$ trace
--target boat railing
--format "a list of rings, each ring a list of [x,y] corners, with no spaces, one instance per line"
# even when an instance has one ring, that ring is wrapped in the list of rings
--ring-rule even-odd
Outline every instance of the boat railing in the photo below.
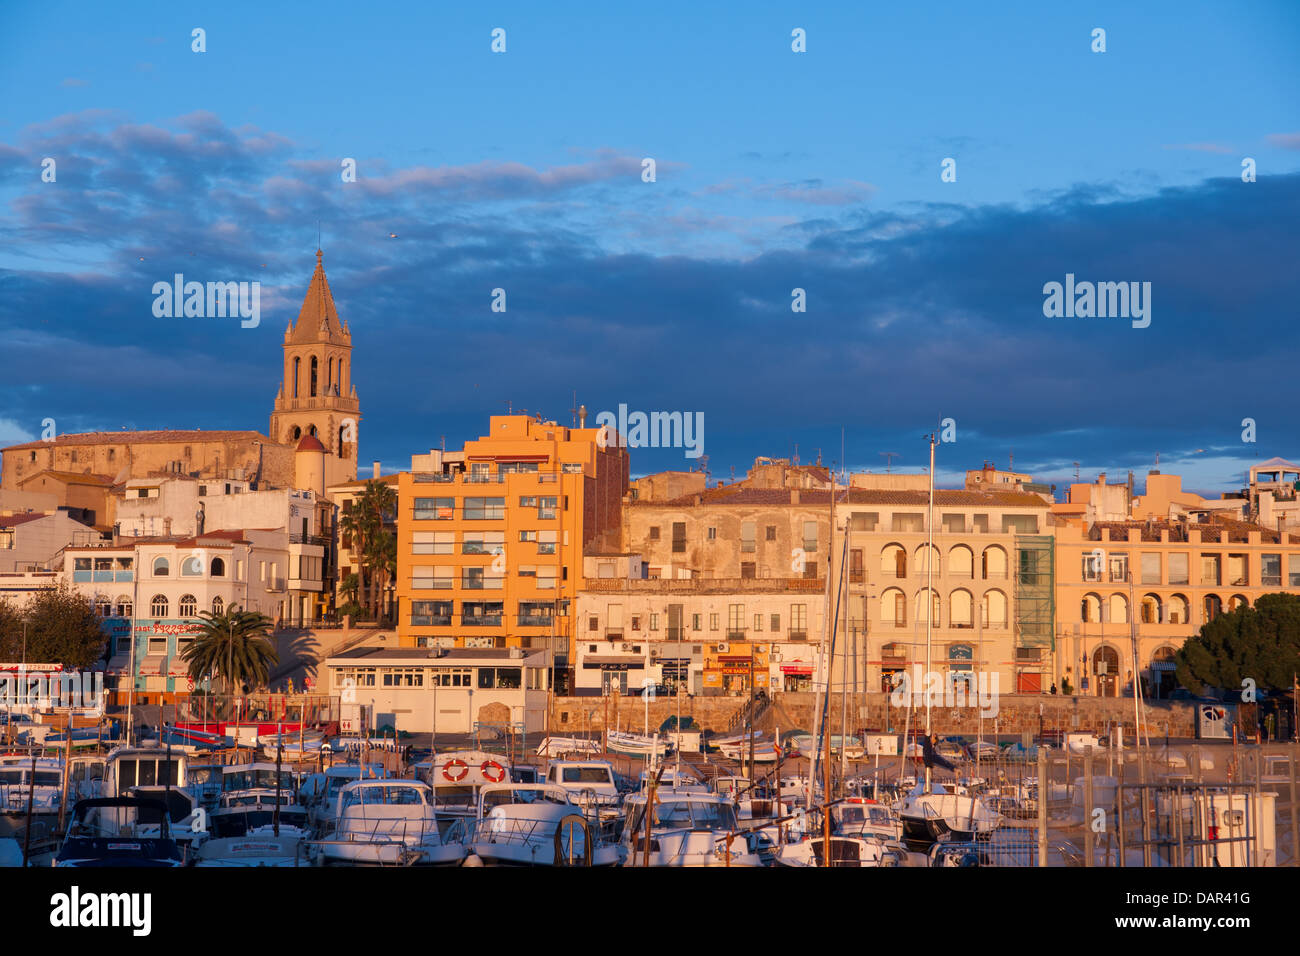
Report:
[[[545,827],[554,821],[537,820],[484,819],[476,822],[470,835],[470,842],[478,842],[498,844],[527,846],[552,839],[552,835]]]
[[[303,853],[310,855],[323,853],[323,848],[331,846],[354,847],[361,841],[367,846],[378,848],[393,847],[395,861],[392,865],[403,866],[411,866],[420,859],[421,853],[398,840],[382,840],[362,841],[329,839],[299,840],[295,845],[294,866],[301,865],[300,861]],[[380,866],[385,865],[385,854],[378,854],[376,858]]]

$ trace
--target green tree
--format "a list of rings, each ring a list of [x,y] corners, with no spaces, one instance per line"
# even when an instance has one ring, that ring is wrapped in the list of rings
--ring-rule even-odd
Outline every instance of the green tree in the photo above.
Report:
[[[188,676],[197,682],[205,677],[221,675],[225,693],[230,694],[266,685],[269,681],[271,666],[278,662],[278,655],[268,636],[272,621],[263,614],[242,610],[237,606],[233,606],[220,616],[204,610],[198,614],[203,620],[203,628],[182,656],[188,664]]]
[[[1202,626],[1198,634],[1186,641],[1175,657],[1179,683],[1196,693],[1203,693],[1207,687],[1238,690],[1248,678],[1257,688],[1277,690],[1291,688],[1293,675],[1300,665],[1300,595],[1280,593],[1262,595],[1254,607],[1244,606],[1219,616]]]
[[[104,657],[108,639],[90,599],[61,582],[58,586],[40,589],[22,609],[0,600],[0,659],[15,662],[25,659],[30,662],[60,663],[69,668],[79,669],[88,667]]]

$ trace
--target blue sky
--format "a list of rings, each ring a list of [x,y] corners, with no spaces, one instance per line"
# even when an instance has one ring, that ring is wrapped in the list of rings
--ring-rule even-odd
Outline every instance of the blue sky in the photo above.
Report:
[[[925,434],[944,416],[956,419],[958,442],[940,448],[941,479],[990,459],[1059,483],[1104,471],[1182,470],[1189,486],[1210,492],[1238,487],[1248,462],[1300,455],[1294,397],[1300,282],[1300,4],[1107,4],[761,4],[598,5],[282,4],[50,4],[0,7],[0,400],[0,444],[35,437],[49,416],[62,432],[127,427],[265,427],[280,367],[280,336],[306,291],[319,223],[337,306],[353,328],[363,459],[405,468],[412,453],[478,436],[506,403],[567,422],[575,391],[587,408],[703,411],[710,473],[724,479],[762,455],[840,460],[841,431],[850,469],[921,466]],[[225,319],[155,319],[150,287],[179,271],[198,281],[261,281],[263,322],[254,330]],[[1095,281],[1151,281],[1153,322],[1044,318],[1042,285],[1069,274]],[[678,450],[636,450],[634,472],[691,465]],[[342,158],[357,159],[358,183],[340,181]],[[792,288],[807,290],[808,312],[790,312]],[[506,54],[490,52],[492,28],[506,29]],[[489,311],[495,287],[507,289],[508,312]],[[42,158],[57,160],[57,182],[40,181]],[[1257,421],[1257,444],[1242,443],[1242,418]],[[657,160],[657,182],[641,182],[642,158]],[[806,30],[807,53],[790,51],[793,28]],[[191,52],[192,28],[206,30],[207,52]],[[1241,182],[1242,158],[1256,160],[1257,182]],[[957,182],[940,181],[946,157],[957,160]],[[1095,27],[1106,29],[1106,52],[1091,51]]]

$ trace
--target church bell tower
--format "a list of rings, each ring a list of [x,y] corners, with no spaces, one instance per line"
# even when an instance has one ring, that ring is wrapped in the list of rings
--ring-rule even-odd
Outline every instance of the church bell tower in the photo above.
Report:
[[[351,380],[351,335],[348,326],[339,319],[322,263],[322,253],[318,248],[316,266],[297,320],[286,328],[283,344],[284,364],[283,380],[270,419],[269,436],[277,443],[297,446],[304,436],[311,435],[323,445],[327,456],[345,462],[346,480],[354,480],[357,472],[359,423],[359,401]]]

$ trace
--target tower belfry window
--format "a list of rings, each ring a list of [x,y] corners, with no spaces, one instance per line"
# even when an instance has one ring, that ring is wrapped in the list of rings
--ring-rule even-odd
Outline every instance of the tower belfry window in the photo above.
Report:
[[[296,356],[293,361],[292,394],[292,398],[298,398],[299,392],[299,382],[300,358]]]
[[[318,361],[317,357],[313,356],[310,363],[309,396],[316,397],[318,393]]]

